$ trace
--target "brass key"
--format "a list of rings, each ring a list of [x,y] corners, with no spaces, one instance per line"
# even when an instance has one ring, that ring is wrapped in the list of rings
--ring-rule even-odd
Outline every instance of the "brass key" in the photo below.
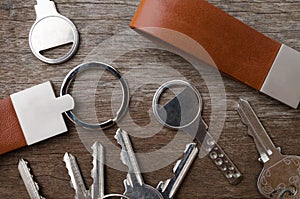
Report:
[[[276,148],[271,140],[251,106],[246,100],[240,99],[238,109],[238,111],[244,124],[248,125],[248,133],[254,140],[257,149],[260,155],[259,161],[261,161],[264,165],[263,169],[258,179],[257,184],[259,190],[262,195],[268,198],[278,197],[279,198],[285,198],[296,199],[300,198],[300,157],[296,156],[284,155],[281,154],[281,148]]]

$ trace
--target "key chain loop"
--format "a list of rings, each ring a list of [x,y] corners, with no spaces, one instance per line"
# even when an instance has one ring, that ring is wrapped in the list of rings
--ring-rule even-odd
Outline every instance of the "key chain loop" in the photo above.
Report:
[[[115,117],[104,122],[96,124],[90,124],[82,121],[78,118],[75,115],[72,111],[69,111],[65,112],[66,116],[74,123],[88,129],[104,129],[108,128],[112,126],[124,116],[127,110],[129,103],[130,96],[128,86],[126,82],[122,77],[120,73],[113,67],[107,64],[99,62],[91,62],[89,63],[84,63],[76,67],[69,72],[65,78],[63,82],[61,87],[60,94],[62,96],[68,94],[68,90],[72,81],[75,79],[78,74],[89,69],[103,69],[109,71],[112,75],[118,79],[121,85],[123,96],[121,105],[118,111],[117,112]]]
[[[163,125],[172,129],[179,130],[177,129],[182,129],[192,124],[198,118],[201,113],[202,109],[202,99],[200,94],[198,90],[193,86],[187,82],[186,82],[182,80],[172,80],[165,83],[158,88],[153,98],[152,105],[154,114],[158,121]],[[181,126],[175,126],[170,124],[162,119],[161,115],[160,115],[158,110],[160,105],[159,106],[159,101],[162,95],[166,90],[176,86],[182,86],[189,87],[194,93],[198,101],[199,105],[199,107],[196,115],[195,118],[188,123]]]

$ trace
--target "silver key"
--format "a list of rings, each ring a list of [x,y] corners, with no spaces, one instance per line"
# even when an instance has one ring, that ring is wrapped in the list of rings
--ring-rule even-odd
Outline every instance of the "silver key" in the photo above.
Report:
[[[39,193],[39,187],[37,183],[33,180],[33,176],[30,172],[30,168],[28,166],[28,162],[22,159],[19,160],[18,168],[19,172],[24,183],[28,193],[31,199],[45,199],[45,197],[41,196]]]
[[[103,146],[96,142],[92,147],[93,152],[92,157],[93,155],[93,168],[91,172],[92,180],[93,178],[93,183],[91,186],[90,190],[90,194],[92,199],[103,198],[104,196],[104,151]]]
[[[74,24],[67,18],[58,13],[55,6],[54,2],[49,0],[37,0],[37,5],[35,5],[36,15],[36,20],[32,27],[30,31],[29,38],[29,43],[31,50],[36,57],[42,61],[51,64],[56,64],[64,62],[71,58],[76,52],[79,45],[79,35],[77,30]],[[45,57],[42,53],[43,51],[64,45],[72,43],[72,47],[67,54],[57,58],[51,58]]]
[[[257,185],[259,190],[261,194],[267,198],[274,198],[274,195],[278,194],[278,198],[300,199],[300,185],[299,181],[300,177],[299,169],[300,171],[300,156],[290,155],[285,155],[281,154],[281,149],[275,146],[254,111],[251,106],[246,100],[240,99],[238,108],[238,112],[240,115],[244,124],[248,125],[248,133],[254,140],[258,151],[260,155],[260,161],[264,164],[261,173],[258,178]]]
[[[161,181],[158,185],[157,188],[159,192],[163,195],[164,199],[173,199],[175,195],[186,175],[188,171],[196,157],[198,153],[198,151],[197,147],[195,143],[190,143],[192,144],[188,144],[184,152],[184,155],[182,159],[177,161],[177,162],[173,169],[174,176],[172,178],[165,181]]]
[[[75,194],[75,199],[83,199],[88,198],[88,192],[84,184],[84,182],[78,165],[76,159],[73,155],[69,153],[65,153],[64,157],[64,161],[70,177],[71,179],[71,185],[74,190],[75,190],[76,196]]]
[[[164,199],[164,198],[157,189],[156,189],[151,186],[144,183],[140,170],[139,166],[136,159],[128,134],[124,131],[120,129],[118,129],[116,133],[115,138],[121,146],[122,148],[121,155],[121,159],[124,164],[128,167],[128,172],[127,177],[124,181],[125,190],[124,195],[130,198],[131,199]]]
[[[66,153],[64,157],[64,161],[68,170],[71,180],[71,185],[74,189],[76,193],[75,199],[94,199],[103,198],[104,196],[104,153],[103,146],[101,145],[97,142],[95,142],[92,147],[93,153],[93,168],[91,172],[91,176],[93,180],[93,184],[91,186],[89,190],[87,190],[84,184],[83,178],[82,178],[79,167],[76,161],[76,159],[72,154]]]
[[[239,101],[238,108],[238,112],[241,118],[243,123],[248,127],[248,134],[252,137],[253,137],[257,149],[260,155],[260,159],[258,159],[264,163],[268,162],[271,159],[269,158],[272,154],[272,156],[281,157],[280,153],[281,149],[280,148],[276,148],[258,118],[248,101],[244,100],[245,99],[240,99]]]
[[[172,129],[181,130],[185,132],[198,142],[207,154],[214,164],[222,173],[231,184],[238,184],[242,179],[242,174],[228,156],[218,144],[212,136],[208,131],[208,127],[201,115],[202,107],[202,99],[200,94],[198,90],[193,86],[187,82],[179,80],[175,80],[164,83],[157,91],[154,96],[153,101],[153,111],[156,117],[161,124]],[[167,89],[179,86],[186,87],[183,91],[164,105],[160,107],[159,102],[162,95]]]

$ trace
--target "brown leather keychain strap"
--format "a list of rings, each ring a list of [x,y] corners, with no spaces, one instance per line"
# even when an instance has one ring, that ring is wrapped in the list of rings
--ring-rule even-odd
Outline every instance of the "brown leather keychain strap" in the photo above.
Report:
[[[15,111],[10,97],[0,100],[0,150],[0,154],[4,154],[5,153],[16,149],[27,145],[26,141],[24,136]]]
[[[202,0],[166,0],[162,1],[154,0],[142,0],[140,5],[131,23],[131,27],[140,31],[144,31],[156,37],[160,37],[160,39],[165,40],[160,31],[167,29],[177,31],[188,36],[203,46],[212,58],[218,68],[223,72],[241,81],[254,88],[259,90],[262,86],[267,75],[273,63],[280,48],[281,44],[267,37],[248,26],[206,1]],[[157,27],[162,29],[146,29],[150,27]],[[174,37],[174,44],[176,41],[176,37]]]

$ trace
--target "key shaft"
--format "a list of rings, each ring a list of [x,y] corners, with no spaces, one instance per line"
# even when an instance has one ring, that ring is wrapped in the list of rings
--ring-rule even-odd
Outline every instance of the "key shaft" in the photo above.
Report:
[[[19,172],[24,183],[28,193],[31,199],[45,199],[44,197],[39,194],[39,187],[37,183],[33,180],[33,176],[30,172],[30,168],[28,166],[28,162],[22,159],[19,160],[18,168]]]
[[[125,190],[124,195],[129,198],[134,199],[164,199],[160,192],[158,190],[151,186],[144,183],[140,170],[139,166],[134,153],[131,142],[128,135],[124,130],[118,129],[115,136],[116,139],[121,146],[122,148],[121,155],[121,159],[124,165],[125,164],[128,168],[128,172],[127,177],[124,181]]]
[[[124,164],[127,165],[128,169],[127,181],[133,186],[137,185],[142,186],[144,183],[143,179],[141,175],[140,169],[135,156],[134,153],[131,143],[130,139],[127,132],[123,131],[122,129],[118,129],[116,133],[115,138],[121,146],[122,148],[121,155],[121,159]]]
[[[96,199],[105,197],[104,196],[104,151],[103,147],[99,142],[95,142],[92,147],[93,152],[92,157],[93,155],[93,168],[91,172],[91,176],[93,180],[93,184],[91,186],[90,191],[91,199]]]
[[[78,165],[76,159],[73,155],[69,153],[65,153],[64,157],[64,161],[70,177],[71,179],[71,184],[74,189],[76,193],[76,197],[74,198],[79,199],[88,198],[88,192],[85,187],[83,179]]]
[[[244,100],[245,99],[240,99],[239,101],[238,108],[238,112],[243,122],[248,128],[248,134],[253,138],[260,156],[261,161],[264,163],[268,162],[270,160],[270,156],[274,157],[278,157],[281,158],[281,156],[280,149],[275,147],[274,143],[273,143],[262,124],[255,113],[248,101]],[[276,161],[274,158],[272,160]]]
[[[184,155],[182,159],[177,161],[173,169],[174,176],[166,181],[162,181],[158,184],[157,188],[161,193],[163,195],[164,199],[172,199],[175,195],[180,186],[189,170],[198,153],[198,149],[195,143],[190,143],[192,144],[188,144],[184,152]]]

